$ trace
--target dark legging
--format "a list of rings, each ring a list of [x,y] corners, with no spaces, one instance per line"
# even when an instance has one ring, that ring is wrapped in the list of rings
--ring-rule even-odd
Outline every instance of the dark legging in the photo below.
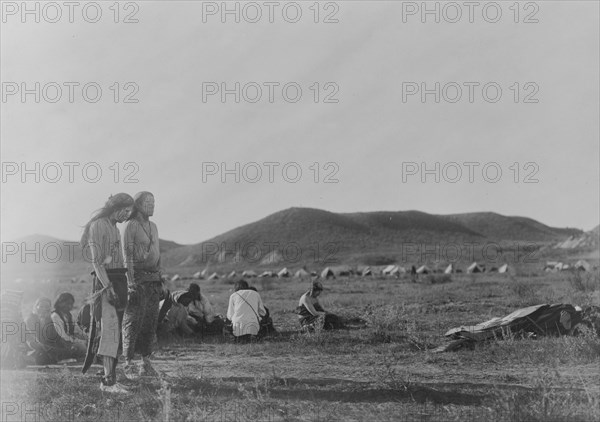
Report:
[[[122,333],[123,337],[123,353],[126,359],[130,360],[133,359],[135,352],[139,352],[142,356],[147,357],[152,353],[152,346],[154,342],[158,322],[159,304],[160,296],[162,289],[161,282],[152,281],[140,283],[130,287],[128,298],[128,302],[124,313]]]

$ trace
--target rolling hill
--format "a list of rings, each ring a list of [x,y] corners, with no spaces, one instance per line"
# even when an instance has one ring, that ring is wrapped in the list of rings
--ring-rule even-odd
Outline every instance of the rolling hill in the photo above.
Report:
[[[555,228],[547,226],[535,220],[530,218],[514,216],[514,217],[505,216],[491,212],[482,212],[478,213],[469,213],[441,216],[444,220],[466,226],[487,238],[492,239],[514,240],[521,241],[536,241],[545,242],[581,234],[581,230],[566,228]]]
[[[535,242],[534,247],[549,248],[570,238],[590,237],[580,230],[550,227],[530,218],[507,216],[489,212],[443,215],[435,215],[417,211],[389,211],[346,213],[336,213],[310,208],[290,208],[272,214],[255,222],[238,227],[206,241],[191,245],[184,245],[161,239],[162,265],[168,268],[227,268],[283,266],[296,267],[303,265],[319,267],[329,264],[344,263],[375,265],[400,261],[419,262],[435,260],[431,253],[453,245],[462,250],[469,245],[484,245],[494,242],[501,246]],[[84,257],[78,243],[65,241],[42,235],[34,235],[4,243],[2,274],[21,278],[34,277],[54,278],[89,274],[91,264]],[[473,260],[466,256],[463,261]]]
[[[600,226],[596,226],[595,228],[587,232],[583,233],[579,235],[573,235],[569,236],[566,240],[556,243],[552,248],[559,249],[569,250],[578,249],[587,249],[592,250],[600,248]]]
[[[270,215],[258,221],[234,229],[201,243],[172,249],[162,257],[167,266],[195,266],[235,264],[271,265],[282,262],[290,265],[312,262],[326,262],[328,258],[337,258],[337,262],[353,260],[357,257],[386,257],[394,254],[398,255],[409,249],[413,251],[427,245],[456,245],[517,242],[537,242],[541,245],[563,239],[568,236],[581,234],[581,230],[553,228],[529,218],[504,216],[493,213],[477,213],[446,215],[434,215],[416,211],[345,213],[334,213],[322,210],[306,208],[290,208]]]

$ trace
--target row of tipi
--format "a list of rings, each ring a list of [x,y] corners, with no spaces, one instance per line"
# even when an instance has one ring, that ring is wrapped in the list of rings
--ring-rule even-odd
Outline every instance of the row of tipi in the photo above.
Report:
[[[197,280],[216,280],[222,278],[233,279],[238,277],[249,278],[263,278],[268,277],[287,278],[292,277],[299,278],[318,277],[326,279],[338,276],[348,276],[352,275],[367,276],[372,276],[377,273],[369,266],[364,267],[354,270],[349,266],[341,266],[337,267],[326,267],[319,273],[315,271],[310,272],[304,268],[299,269],[293,273],[285,267],[277,272],[273,271],[264,271],[260,274],[252,270],[245,270],[238,274],[235,270],[225,275],[220,275],[216,272],[209,273],[208,268],[193,274],[191,278]],[[396,265],[388,265],[377,274],[399,278],[402,274],[410,273],[423,274],[439,273],[450,274],[463,272],[462,270],[455,268],[454,264],[450,264],[443,270],[433,270],[424,265],[417,268],[407,269],[404,267]],[[485,266],[474,262],[466,269],[466,273],[479,273],[486,272]],[[492,267],[488,272],[506,273],[508,270],[508,264],[504,264],[498,268]],[[182,279],[178,274],[169,279],[175,281]]]

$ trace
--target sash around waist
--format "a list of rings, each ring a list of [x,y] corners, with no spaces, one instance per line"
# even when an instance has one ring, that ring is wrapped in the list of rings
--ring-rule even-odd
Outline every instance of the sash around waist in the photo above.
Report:
[[[134,272],[147,273],[152,274],[156,274],[160,272],[159,270],[151,270],[143,268],[140,268],[134,267]]]
[[[134,268],[134,279],[136,283],[145,283],[158,282],[162,282],[159,270],[152,270],[140,269]]]
[[[116,268],[114,269],[107,269],[106,271],[110,282],[112,283],[114,291],[122,302],[122,303],[126,303],[127,295],[127,268]],[[102,287],[101,283],[97,282],[93,290],[96,291],[100,290]],[[96,278],[98,277],[95,272],[90,273]]]

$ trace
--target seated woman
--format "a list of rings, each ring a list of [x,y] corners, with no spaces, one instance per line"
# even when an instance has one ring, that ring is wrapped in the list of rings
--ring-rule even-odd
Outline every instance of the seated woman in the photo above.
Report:
[[[313,281],[311,289],[301,296],[298,307],[299,321],[302,327],[313,328],[319,325],[324,329],[335,329],[343,327],[343,323],[339,317],[324,310],[318,301],[318,297],[323,290],[322,284],[318,281]]]
[[[268,308],[263,304],[265,311],[265,315],[261,317],[260,324],[260,329],[258,335],[259,337],[268,335],[269,334],[278,333],[273,323],[272,317],[270,316],[270,312]],[[254,287],[249,285],[248,289],[255,291],[258,290]]]
[[[72,358],[84,357],[86,353],[87,349],[86,339],[84,335],[75,332],[75,326],[71,312],[75,301],[73,296],[69,293],[61,293],[56,300],[54,304],[54,308],[50,316],[55,331],[57,335],[57,343],[66,348],[72,351]]]
[[[259,293],[249,288],[248,284],[245,280],[241,280],[235,283],[234,289],[234,293],[230,295],[227,317],[232,322],[232,328],[236,341],[248,341],[254,338],[259,334],[261,318],[266,315],[266,311],[264,307]]]
[[[222,319],[214,313],[213,308],[207,297],[201,294],[200,288],[196,283],[191,283],[187,291],[177,291],[173,293],[173,301],[182,305],[186,308],[189,316],[188,320],[195,331],[200,332],[202,335],[207,334],[218,334],[222,333],[224,323]]]
[[[52,306],[51,300],[47,298],[43,297],[37,300],[34,305],[31,313],[25,320],[27,330],[25,334],[25,341],[27,345],[31,350],[28,355],[32,360],[31,364],[42,365],[56,364],[59,360],[71,358],[70,349],[58,341],[59,337],[54,328],[53,322],[50,317]]]

